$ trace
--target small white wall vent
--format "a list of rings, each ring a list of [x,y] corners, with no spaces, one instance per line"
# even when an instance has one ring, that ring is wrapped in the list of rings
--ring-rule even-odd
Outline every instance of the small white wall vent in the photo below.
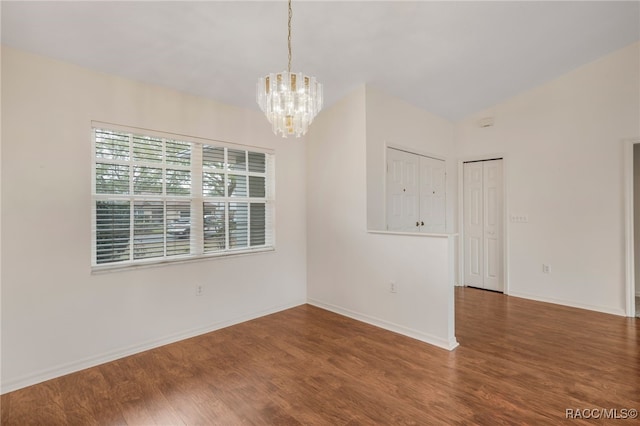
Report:
[[[487,117],[483,118],[478,121],[478,125],[480,128],[484,128],[491,127],[494,125],[494,118],[492,117]]]

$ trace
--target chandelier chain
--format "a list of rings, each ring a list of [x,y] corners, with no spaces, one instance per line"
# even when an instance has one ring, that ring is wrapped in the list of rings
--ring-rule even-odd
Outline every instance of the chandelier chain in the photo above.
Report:
[[[289,0],[288,3],[288,72],[291,73],[291,62],[292,58],[291,39],[291,29],[292,11],[291,0]]]

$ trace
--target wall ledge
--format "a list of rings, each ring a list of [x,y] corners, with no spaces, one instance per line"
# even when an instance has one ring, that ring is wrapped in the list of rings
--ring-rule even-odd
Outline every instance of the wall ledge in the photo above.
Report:
[[[402,232],[387,231],[377,230],[367,230],[367,233],[371,234],[390,235],[407,236],[418,237],[441,238],[457,237],[459,233],[436,233]]]

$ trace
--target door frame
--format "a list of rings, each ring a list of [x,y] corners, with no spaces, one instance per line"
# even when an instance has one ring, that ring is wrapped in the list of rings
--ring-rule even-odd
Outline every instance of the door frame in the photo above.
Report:
[[[634,317],[637,308],[635,305],[635,274],[634,223],[634,187],[633,183],[634,177],[634,144],[640,144],[640,138],[622,139],[623,146],[624,182],[625,238],[625,296],[626,300],[625,307],[625,312],[628,317]]]
[[[458,286],[464,286],[465,279],[464,272],[464,243],[465,239],[464,220],[464,162],[484,161],[496,159],[501,159],[503,162],[503,189],[503,227],[502,231],[503,263],[503,294],[509,295],[509,270],[508,229],[509,219],[507,213],[507,206],[508,182],[507,175],[508,155],[504,153],[495,153],[497,154],[471,156],[458,158],[458,207],[457,211],[458,215],[458,228],[459,232],[458,247]]]

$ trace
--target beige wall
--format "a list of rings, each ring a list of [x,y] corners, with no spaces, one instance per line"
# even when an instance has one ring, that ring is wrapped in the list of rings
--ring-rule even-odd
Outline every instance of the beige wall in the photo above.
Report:
[[[123,79],[2,47],[2,387],[3,392],[164,343],[306,302],[306,277],[305,144],[297,140],[276,138],[260,112],[236,108],[162,88]],[[275,149],[277,160],[276,184],[277,192],[277,251],[267,253],[100,274],[91,274],[91,120],[101,121]],[[195,298],[195,285],[204,285],[204,295]]]
[[[640,132],[640,42],[572,71],[557,79],[465,119],[456,125],[456,140],[458,155],[461,159],[483,155],[505,155],[506,204],[509,215],[528,215],[529,223],[507,223],[508,234],[506,251],[509,268],[509,294],[624,315],[625,288],[624,279],[623,139],[638,137]],[[488,116],[495,117],[495,126],[481,129],[477,120]],[[542,274],[542,263],[551,265],[551,274]]]
[[[386,202],[384,194],[386,166],[385,162],[386,146],[402,147],[409,151],[446,160],[447,167],[447,177],[446,232],[453,233],[456,227],[456,218],[455,214],[456,200],[454,196],[457,182],[453,123],[428,112],[415,107],[397,98],[388,95],[367,85],[366,90],[366,145],[367,167],[367,225],[370,230],[386,230],[385,214]]]
[[[320,114],[305,141],[275,138],[262,114],[76,67],[2,47],[2,392],[306,301],[449,349],[456,345],[453,326],[453,237],[432,238],[368,233],[367,228],[379,228],[381,203],[379,164],[387,142],[448,158],[448,212],[456,218],[456,172],[451,157],[505,156],[506,199],[508,215],[528,215],[529,223],[507,223],[508,293],[617,314],[624,314],[624,256],[622,139],[640,137],[640,44],[635,44],[454,124],[363,86]],[[277,151],[277,252],[101,274],[90,274],[91,219],[91,120],[261,146]],[[489,115],[495,118],[494,127],[478,128],[478,120]],[[204,296],[195,298],[196,284],[204,285]],[[391,280],[399,286],[398,294],[388,292]],[[551,265],[551,274],[542,274],[542,262]],[[447,231],[456,231],[455,220],[450,220]]]

